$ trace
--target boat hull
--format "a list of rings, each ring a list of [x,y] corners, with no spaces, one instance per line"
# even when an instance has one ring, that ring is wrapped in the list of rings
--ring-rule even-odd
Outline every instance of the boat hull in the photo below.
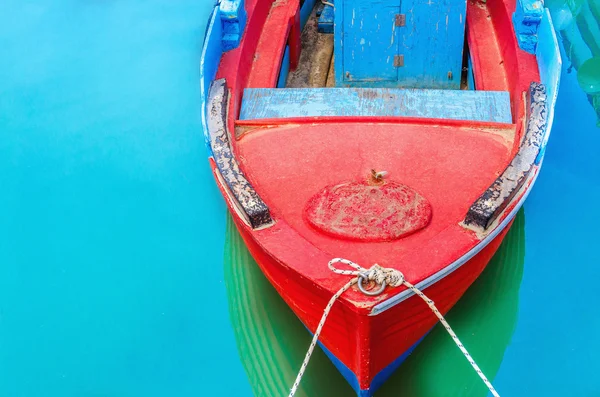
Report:
[[[537,177],[551,125],[561,63],[549,15],[542,20],[538,50],[535,55],[520,51],[513,31],[512,16],[515,0],[496,1],[486,5],[469,3],[467,35],[477,91],[509,91],[511,98],[512,123],[501,125],[478,122],[402,117],[356,117],[345,115],[250,120],[238,119],[246,89],[276,87],[286,48],[297,55],[300,21],[297,1],[249,0],[246,5],[248,24],[237,48],[225,51],[221,45],[223,22],[218,4],[211,19],[201,63],[201,89],[204,106],[202,115],[211,167],[241,235],[263,273],[310,332],[314,332],[329,299],[350,278],[330,272],[326,263],[335,256],[345,256],[367,268],[376,263],[397,269],[433,300],[440,311],[446,314],[481,273],[498,248]],[[378,297],[365,296],[354,288],[345,292],[332,308],[318,341],[360,396],[370,396],[400,364],[438,321],[426,304],[403,287],[388,288]],[[374,167],[388,172],[432,201],[435,215],[426,230],[398,240],[381,242],[336,239],[309,226],[302,211],[307,201],[326,186],[359,181]],[[457,164],[472,167],[457,174]],[[289,66],[293,67],[297,57],[290,55]]]
[[[437,322],[437,318],[420,298],[414,295],[376,315],[358,314],[349,307],[340,303],[335,304],[321,333],[320,344],[322,349],[355,390],[359,396],[371,396],[402,363]],[[246,225],[239,218],[233,217],[239,232],[252,255],[265,275],[281,296],[311,333],[315,330],[330,296],[323,294],[313,294],[320,289],[311,284],[266,252],[254,238]],[[432,299],[443,314],[449,311],[481,273],[494,255],[512,224],[512,219],[502,231],[487,244],[480,252],[442,279],[424,290],[428,297]]]

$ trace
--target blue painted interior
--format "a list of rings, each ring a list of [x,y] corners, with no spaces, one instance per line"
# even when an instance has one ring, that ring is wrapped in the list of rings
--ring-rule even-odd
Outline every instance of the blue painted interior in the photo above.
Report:
[[[285,88],[287,79],[289,73],[290,65],[290,50],[289,46],[286,46],[286,47],[282,60],[277,86],[279,88]]]
[[[336,86],[365,87],[400,87],[454,89],[459,89],[462,64],[466,15],[466,0],[448,0],[440,2],[413,0],[383,0],[375,2],[366,2],[362,0],[339,0],[336,4],[334,33],[335,37],[334,45]],[[405,26],[396,26],[396,19],[398,15],[405,15]],[[403,65],[395,61],[396,56],[403,56]]]
[[[541,81],[546,87],[547,93],[547,106],[548,112],[547,131],[541,145],[539,154],[536,160],[536,164],[540,163],[544,156],[548,140],[553,126],[555,107],[557,99],[562,65],[562,60],[559,46],[549,10],[545,8],[545,12],[540,25],[538,34],[539,40],[536,51],[536,56],[538,64]]]
[[[334,7],[330,6],[329,4],[325,4],[322,12],[318,20],[318,31],[321,33],[325,33],[330,34],[334,32]],[[328,3],[334,4],[334,0],[329,0]]]
[[[301,26],[304,27],[308,20],[312,12],[314,7],[317,0],[305,0],[300,10],[300,16]]]
[[[476,90],[475,82],[474,77],[474,73],[472,61],[470,54],[469,53],[468,60],[468,66],[467,79],[468,89],[471,90]]]
[[[240,114],[241,120],[276,118],[329,116],[394,116],[484,121],[506,123],[512,123],[509,93],[491,91],[391,89],[369,89],[370,95],[363,95],[365,89],[343,88],[274,89],[245,89]]]
[[[537,0],[517,0],[516,9],[513,15],[513,24],[517,40],[521,49],[522,49],[533,54],[536,52],[536,48],[538,41],[538,29],[544,13],[544,5],[543,1]]]
[[[222,26],[222,41],[223,51],[228,51],[238,47],[242,38],[245,28],[247,20],[247,13],[244,4],[244,0],[220,0],[219,8]]]

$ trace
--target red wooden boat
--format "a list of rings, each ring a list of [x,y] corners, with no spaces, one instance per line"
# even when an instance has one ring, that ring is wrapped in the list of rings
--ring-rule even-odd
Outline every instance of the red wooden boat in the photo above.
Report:
[[[472,77],[469,89],[402,89],[402,79],[387,86],[368,79],[359,84],[343,83],[351,75],[336,70],[336,87],[283,88],[288,73],[302,67],[304,37],[300,34],[314,3],[307,0],[223,0],[215,6],[208,28],[201,61],[204,131],[214,176],[247,246],[268,279],[308,329],[314,333],[327,302],[350,278],[330,271],[328,262],[342,256],[368,269],[374,264],[396,269],[434,301],[442,313],[446,313],[477,278],[496,251],[538,175],[551,126],[560,70],[560,58],[549,14],[536,2],[518,8],[514,0],[466,2],[466,62],[461,63]],[[365,294],[356,285],[343,293],[331,310],[319,339],[321,346],[360,395],[371,395],[438,321],[424,302],[404,286],[394,288],[370,283],[361,287],[378,295]],[[411,61],[395,57],[394,67]],[[404,16],[390,22],[403,27]]]

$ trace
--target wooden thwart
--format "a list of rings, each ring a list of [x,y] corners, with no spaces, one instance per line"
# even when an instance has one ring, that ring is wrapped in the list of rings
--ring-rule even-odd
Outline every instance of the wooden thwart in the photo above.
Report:
[[[463,120],[505,123],[512,123],[510,97],[508,92],[487,91],[396,89],[346,88],[313,88],[309,89],[245,89],[239,120],[269,119],[301,117],[336,116],[361,116],[384,117],[389,116]]]

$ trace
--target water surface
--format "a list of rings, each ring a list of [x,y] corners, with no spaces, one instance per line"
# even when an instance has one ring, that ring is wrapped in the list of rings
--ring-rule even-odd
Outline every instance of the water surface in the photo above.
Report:
[[[285,395],[309,343],[308,334],[258,271],[232,227],[207,165],[200,125],[198,71],[200,48],[212,1],[48,1],[0,0],[0,223],[0,397],[109,397]],[[449,320],[503,396],[600,396],[597,380],[600,326],[598,315],[600,262],[596,249],[600,214],[595,204],[600,193],[599,131],[596,127],[594,70],[577,79],[578,69],[594,55],[596,3],[571,0],[550,5],[564,17],[559,27],[565,60],[555,124],[540,179],[492,264],[449,315]],[[485,390],[442,329],[435,329],[378,395],[439,396],[486,395]],[[320,351],[310,366],[301,392],[309,396],[351,396],[349,387]]]

